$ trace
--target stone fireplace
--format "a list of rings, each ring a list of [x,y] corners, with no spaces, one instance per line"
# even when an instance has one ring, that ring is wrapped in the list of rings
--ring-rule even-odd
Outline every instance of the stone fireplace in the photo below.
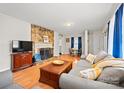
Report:
[[[51,57],[53,57],[53,50],[54,52],[52,45],[53,44],[47,43],[35,43],[34,45],[34,49],[37,50],[37,48],[41,56],[41,60],[47,59]],[[33,52],[36,53],[36,51]]]
[[[49,58],[53,56],[53,52],[54,48],[53,50],[54,44],[54,31],[49,29],[47,29],[47,28],[32,24],[31,27],[32,32],[31,30],[32,34],[32,40],[34,43],[33,42],[33,47],[34,53],[33,51],[34,55],[37,53],[36,49],[37,51],[38,49],[38,54],[39,52],[41,56],[41,60],[43,60]]]

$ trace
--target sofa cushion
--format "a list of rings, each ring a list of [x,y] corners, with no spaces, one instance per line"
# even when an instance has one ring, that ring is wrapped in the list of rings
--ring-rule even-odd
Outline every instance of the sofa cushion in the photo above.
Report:
[[[86,60],[82,60],[78,61],[76,65],[69,73],[70,74],[75,76],[79,76],[80,78],[80,71],[83,70],[88,69],[92,67],[92,64]]]
[[[92,64],[86,60],[81,60],[77,62],[76,67],[81,67],[81,68],[85,67],[90,68],[92,67]]]
[[[11,84],[12,84],[12,72],[9,70],[5,70],[7,71],[0,72],[0,88],[2,88],[6,87]]]
[[[69,74],[80,77],[80,71],[82,70],[89,69],[91,67],[87,67],[83,66],[85,67],[76,67],[72,69],[69,73]]]
[[[94,59],[94,63],[96,63],[105,58],[108,54],[106,52],[102,51],[100,51],[96,56],[95,61]]]
[[[124,68],[112,67],[106,67],[108,68],[104,68],[103,72],[101,74],[98,78],[97,80],[103,82],[111,84],[119,85],[124,82]]]
[[[95,80],[101,73],[102,69],[100,68],[96,68],[98,67],[94,68],[87,69],[80,71],[80,75],[83,79],[84,78],[92,80]]]
[[[87,79],[83,78],[82,78],[68,74],[64,73],[62,74],[61,75],[59,81],[59,87],[62,89],[118,89],[118,88],[122,89],[122,87],[119,87],[115,85],[105,83],[97,81]]]
[[[106,60],[114,58],[113,56],[108,54],[103,60]]]

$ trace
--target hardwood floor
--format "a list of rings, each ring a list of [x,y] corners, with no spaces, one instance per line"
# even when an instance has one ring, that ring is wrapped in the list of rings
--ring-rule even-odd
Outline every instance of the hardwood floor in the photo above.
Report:
[[[14,72],[13,74],[13,78],[14,82],[18,84],[27,89],[35,88],[48,89],[52,89],[54,88],[46,84],[39,82],[40,73],[39,68],[45,65],[47,65],[48,62],[46,62],[42,64],[40,63],[39,63],[33,66],[20,71]],[[73,57],[69,55],[62,55],[58,58],[60,59],[74,62],[75,61],[81,59],[78,57]]]

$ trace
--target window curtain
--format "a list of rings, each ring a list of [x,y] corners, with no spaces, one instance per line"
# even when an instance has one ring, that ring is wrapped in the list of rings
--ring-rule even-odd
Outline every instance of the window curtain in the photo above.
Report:
[[[71,48],[74,48],[74,37],[71,37]]]
[[[109,27],[108,40],[108,54],[113,55],[113,39],[114,31],[114,27],[115,15],[113,15],[113,16],[109,23]]]
[[[81,49],[82,48],[82,44],[81,41],[82,41],[80,36],[79,38],[78,36],[78,49]]]
[[[123,10],[123,4],[121,4],[119,8],[118,8],[116,12],[113,16],[109,22],[109,26],[108,37],[108,53],[112,55],[117,58],[124,58],[124,48],[123,50],[124,46],[124,39],[123,41],[124,37],[124,32],[123,28],[124,30],[124,25],[123,12],[124,8]]]
[[[77,49],[78,49],[78,37],[74,37],[74,48]]]
[[[71,48],[81,49],[82,47],[82,42],[81,37],[74,37],[76,38],[72,37],[71,38]]]
[[[108,27],[107,38],[107,53],[108,51],[108,47],[109,43],[108,39],[109,41],[109,30],[110,20],[108,23]]]
[[[123,54],[122,53],[122,24],[123,10],[123,3],[117,11],[115,15],[115,20],[114,27],[114,31],[113,44],[113,56],[117,58],[122,58]]]

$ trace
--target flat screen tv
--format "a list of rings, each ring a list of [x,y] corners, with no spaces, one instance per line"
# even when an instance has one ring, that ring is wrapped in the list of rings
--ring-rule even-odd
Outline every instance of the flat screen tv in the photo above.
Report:
[[[13,40],[12,43],[12,52],[21,52],[32,51],[32,41],[23,41]]]

